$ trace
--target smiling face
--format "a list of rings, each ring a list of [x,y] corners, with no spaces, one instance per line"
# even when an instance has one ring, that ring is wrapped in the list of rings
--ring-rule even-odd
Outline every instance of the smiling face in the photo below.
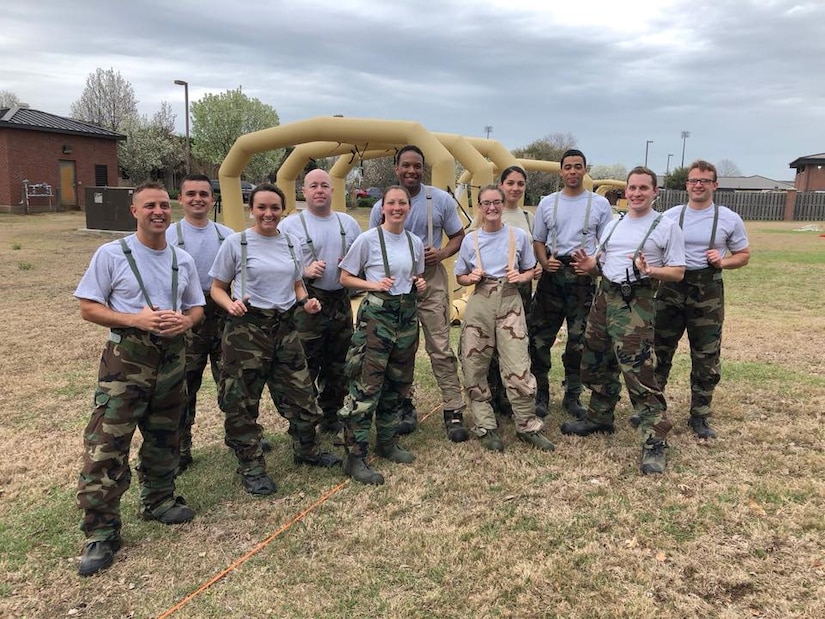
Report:
[[[410,196],[404,189],[397,187],[386,189],[382,201],[382,213],[387,229],[398,231],[402,228],[410,209]]]
[[[400,155],[394,170],[400,185],[404,187],[409,191],[411,195],[415,195],[420,191],[424,170],[424,160],[420,154],[412,150],[407,150]]]
[[[526,178],[519,170],[513,170],[507,174],[505,178],[501,181],[500,187],[504,194],[507,208],[516,208],[524,194],[526,186]]]
[[[138,231],[143,234],[152,235],[164,234],[171,222],[171,208],[169,195],[165,190],[152,187],[148,187],[133,193],[131,211],[137,222]]]
[[[689,195],[690,204],[697,206],[706,206],[712,204],[714,193],[718,186],[716,179],[716,171],[709,166],[699,165],[694,164],[689,170],[686,185],[686,189]]]
[[[199,222],[207,220],[214,203],[213,194],[211,184],[207,181],[201,181],[187,180],[182,184],[180,194],[178,199],[183,209],[185,218]]]
[[[266,236],[275,236],[278,232],[278,226],[282,217],[284,207],[280,196],[276,193],[272,191],[261,191],[254,194],[253,202],[250,206],[250,211],[255,221],[253,230],[259,234]]]
[[[561,164],[560,169],[560,173],[565,189],[575,192],[581,191],[584,176],[586,172],[586,165],[583,157],[577,156],[567,156]]]
[[[641,173],[631,173],[627,180],[627,185],[625,191],[625,195],[631,216],[642,216],[651,211],[653,202],[658,194],[658,188],[654,180],[649,174]]]
[[[489,226],[496,227],[500,225],[504,206],[504,197],[500,189],[486,188],[480,192],[478,199],[478,205],[480,210],[481,222],[485,227]]]

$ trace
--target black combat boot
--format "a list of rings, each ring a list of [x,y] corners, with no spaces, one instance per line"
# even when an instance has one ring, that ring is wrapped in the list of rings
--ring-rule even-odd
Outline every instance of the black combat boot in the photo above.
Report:
[[[543,418],[547,416],[549,411],[549,387],[545,388],[539,388],[536,394],[535,401],[535,413],[537,417]]]
[[[451,410],[445,409],[443,412],[445,427],[448,439],[453,442],[465,442],[468,438],[468,434],[463,423],[463,416],[461,411]]]
[[[395,463],[407,464],[412,463],[415,459],[414,455],[396,443],[390,443],[386,444],[376,444],[376,453],[377,455]]]
[[[689,419],[688,424],[698,438],[707,439],[712,439],[717,437],[717,433],[709,423],[707,416],[699,416],[691,415]]]
[[[613,424],[597,423],[586,418],[575,421],[562,423],[560,427],[562,434],[568,435],[587,436],[594,433],[605,433],[610,434],[614,433],[615,429]]]
[[[404,398],[399,409],[399,423],[397,429],[397,434],[404,435],[414,432],[418,424],[418,418],[417,411],[414,406],[411,398]]]
[[[121,547],[121,541],[118,536],[117,538],[100,541],[88,541],[84,547],[78,570],[79,576],[90,576],[98,572],[111,566],[114,561],[114,555]]]
[[[577,419],[582,419],[587,415],[588,409],[580,403],[580,393],[570,391],[566,391],[562,403],[562,407],[568,414]]]

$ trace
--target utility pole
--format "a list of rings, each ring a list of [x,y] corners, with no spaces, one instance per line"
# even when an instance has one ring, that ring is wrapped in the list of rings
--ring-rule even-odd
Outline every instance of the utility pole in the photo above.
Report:
[[[648,140],[646,141],[645,154],[645,159],[644,164],[646,168],[648,165],[648,161],[649,145],[653,143],[653,140]]]
[[[186,144],[186,170],[187,174],[191,173],[191,152],[190,129],[189,100],[188,89],[188,82],[181,80],[174,80],[174,85],[179,85],[184,87],[185,99],[185,122]]]
[[[484,127],[484,131],[486,136],[486,139],[489,139],[491,134],[493,130],[493,126],[488,125]]]

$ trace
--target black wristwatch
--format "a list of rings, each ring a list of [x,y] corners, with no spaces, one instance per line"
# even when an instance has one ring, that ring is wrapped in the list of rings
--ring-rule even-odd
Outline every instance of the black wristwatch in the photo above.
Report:
[[[304,297],[304,298],[296,300],[296,304],[300,307],[304,307],[307,303],[309,299],[309,297]]]

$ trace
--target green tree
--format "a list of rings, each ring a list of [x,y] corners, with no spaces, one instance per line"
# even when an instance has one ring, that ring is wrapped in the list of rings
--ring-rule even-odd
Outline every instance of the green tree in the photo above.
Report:
[[[668,176],[664,185],[665,189],[675,189],[684,190],[685,188],[688,175],[688,167],[677,167],[672,170]]]
[[[279,118],[275,109],[255,98],[251,98],[244,94],[240,88],[215,95],[208,94],[198,101],[192,103],[192,150],[195,157],[214,165],[220,165],[237,139],[246,134],[279,125]],[[244,176],[253,182],[259,182],[270,177],[278,167],[284,156],[284,148],[256,154],[250,159],[246,167]]]
[[[122,130],[127,136],[126,142],[120,144],[118,153],[120,165],[126,175],[135,183],[151,178],[162,178],[169,169],[180,168],[185,158],[185,145],[179,136],[175,135],[175,116],[169,103],[164,101],[161,105],[161,109],[154,114],[151,120],[146,117],[133,116],[123,123]]]
[[[120,73],[112,68],[108,70],[98,68],[87,77],[86,84],[80,98],[71,104],[71,113],[72,117],[113,131],[123,133],[123,128],[126,123],[132,123],[137,115],[137,103],[132,85],[122,77]]]
[[[565,151],[576,146],[576,139],[571,133],[552,133],[542,138],[534,141],[524,147],[513,150],[513,155],[517,158],[550,161],[559,161]],[[525,195],[525,203],[535,205],[544,196],[558,190],[560,186],[560,178],[558,174],[539,171],[527,171],[527,185]]]

